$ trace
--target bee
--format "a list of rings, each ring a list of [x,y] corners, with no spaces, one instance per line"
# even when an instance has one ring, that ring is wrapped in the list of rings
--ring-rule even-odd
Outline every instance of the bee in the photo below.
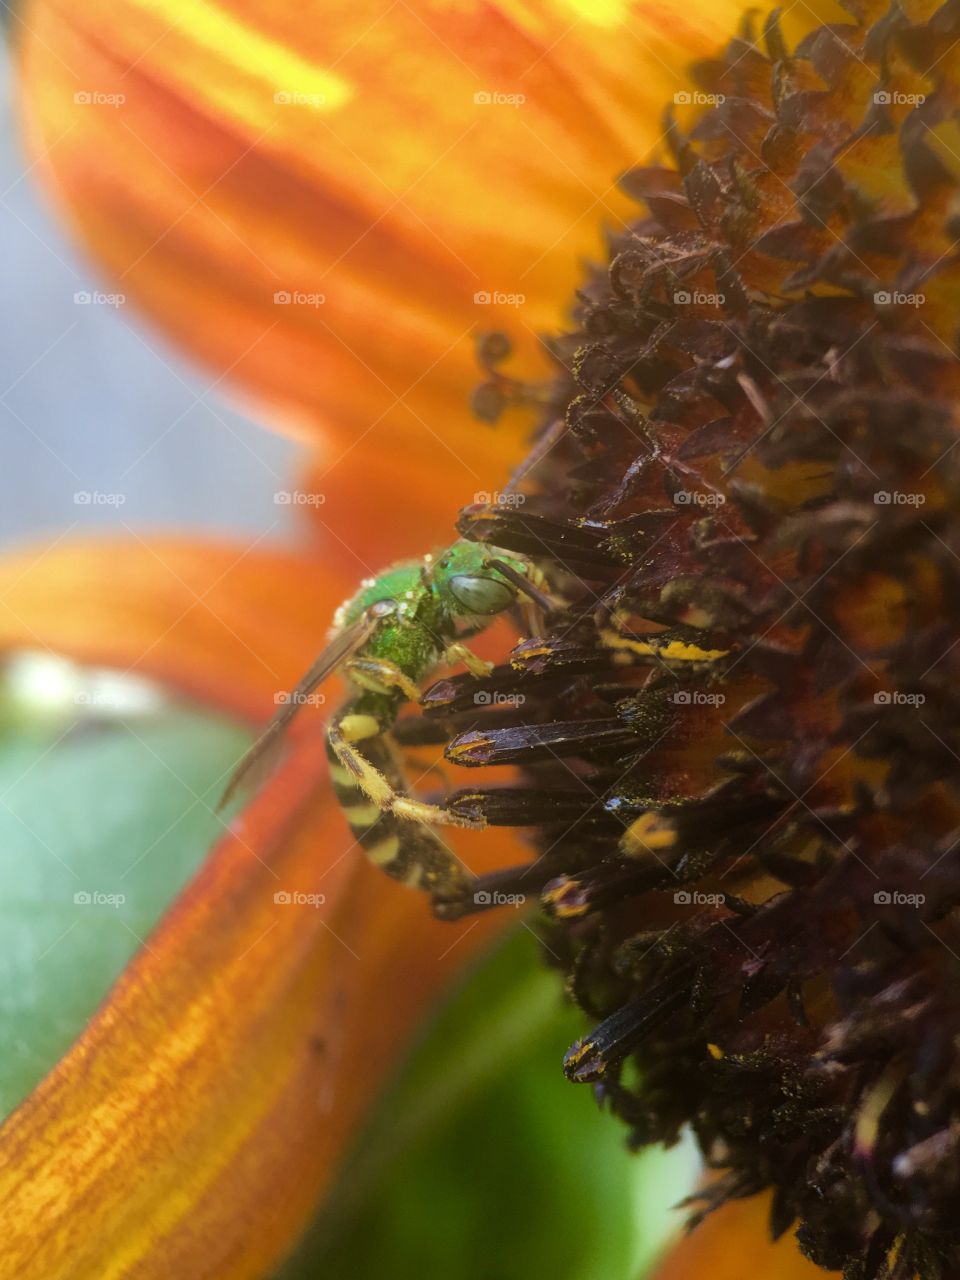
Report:
[[[553,603],[543,591],[543,573],[528,559],[500,552],[489,545],[460,540],[440,553],[393,565],[362,584],[360,590],[337,609],[328,643],[239,762],[220,801],[220,809],[265,766],[298,711],[309,703],[312,692],[333,672],[340,671],[351,691],[325,728],[332,786],[354,838],[371,861],[392,877],[442,898],[460,895],[472,879],[433,829],[439,826],[482,829],[484,819],[463,817],[440,804],[425,803],[408,792],[401,759],[390,734],[403,703],[421,701],[421,683],[441,664],[463,663],[474,676],[485,676],[492,668],[463,642],[486,629],[494,618],[518,604],[521,595],[537,609],[549,611]]]

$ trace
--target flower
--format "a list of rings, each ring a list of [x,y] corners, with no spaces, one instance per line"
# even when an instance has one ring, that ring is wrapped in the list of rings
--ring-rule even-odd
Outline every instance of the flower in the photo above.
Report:
[[[719,1177],[702,1194],[709,1207],[767,1189],[771,1233],[794,1229],[807,1257],[848,1277],[939,1278],[960,1266],[955,1220],[960,1122],[957,904],[960,899],[960,742],[956,729],[960,475],[957,469],[956,136],[955,15],[892,14],[850,4],[855,20],[788,44],[775,16],[699,69],[695,113],[671,129],[671,163],[637,169],[626,181],[646,211],[582,288],[577,330],[555,343],[560,373],[544,396],[552,408],[531,456],[524,503],[470,508],[460,520],[464,534],[537,558],[558,596],[539,635],[515,648],[488,678],[507,714],[486,728],[454,726],[446,758],[463,766],[518,765],[523,783],[506,791],[480,783],[447,802],[464,813],[541,830],[537,861],[483,878],[487,891],[540,891],[551,946],[595,1028],[569,1050],[565,1068],[627,1121],[635,1144],[672,1140],[689,1124]],[[426,693],[427,710],[439,718],[457,709],[464,685],[459,676]]]
[[[493,378],[497,395],[525,404],[541,361],[538,333],[554,329],[574,281],[576,255],[597,252],[599,223],[620,224],[629,206],[614,178],[652,148],[677,65],[717,44],[740,5],[545,3],[468,7],[344,6],[310,27],[301,6],[94,1],[81,11],[54,0],[29,0],[18,18],[27,125],[45,174],[106,271],[194,356],[320,450],[313,475],[342,513],[352,549],[381,563],[446,533],[446,518],[476,487],[493,488],[519,454],[518,431],[480,427],[464,408],[472,332],[515,322],[517,379]],[[21,1274],[116,1273],[260,1276],[290,1246],[327,1181],[344,1140],[380,1081],[368,1068],[372,1049],[387,1067],[441,980],[484,936],[479,927],[438,966],[435,931],[405,896],[342,852],[328,808],[309,796],[319,763],[306,740],[173,910],[75,1047],[0,1132],[0,1172],[13,1213],[4,1236]],[[276,667],[304,665],[344,585],[332,554],[319,574],[309,558],[255,557],[249,571],[236,564],[239,548],[153,542],[145,546],[77,544],[5,563],[5,647],[40,644],[81,659],[137,667],[208,705],[254,718],[270,700],[253,653],[277,644]],[[244,853],[244,843],[309,887],[324,872],[333,877],[330,910],[265,932],[264,867]],[[315,1046],[344,960],[326,932],[365,942],[341,1038],[344,1051],[335,1075]],[[680,191],[645,192],[661,216],[687,217]],[[312,1103],[320,1086],[336,1093],[336,1123],[324,1128]],[[598,538],[584,525],[563,546],[593,558]],[[504,859],[501,840],[478,844],[478,869]],[[212,1010],[208,993],[222,979],[231,997]],[[370,1009],[385,1016],[371,1045]],[[136,1127],[118,1124],[126,1108],[139,1113]]]
[[[652,1280],[695,1280],[708,1275],[713,1280],[741,1280],[746,1275],[770,1277],[774,1280],[825,1280],[825,1273],[802,1256],[788,1236],[772,1242],[766,1229],[769,1203],[766,1197],[760,1196],[726,1204],[672,1248],[654,1271]]]

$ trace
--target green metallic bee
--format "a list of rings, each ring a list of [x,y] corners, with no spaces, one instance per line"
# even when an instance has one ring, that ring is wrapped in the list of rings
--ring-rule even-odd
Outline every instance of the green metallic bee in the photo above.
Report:
[[[418,800],[407,793],[402,765],[390,733],[403,702],[420,700],[420,683],[441,663],[463,662],[477,677],[486,674],[491,667],[462,642],[487,628],[493,617],[516,605],[521,592],[538,608],[549,610],[553,602],[542,592],[543,574],[527,559],[502,554],[491,546],[460,540],[438,555],[427,555],[420,561],[398,563],[363,583],[360,590],[337,610],[329,643],[286,699],[235,769],[219,805],[225,805],[258,764],[262,766],[298,711],[310,702],[313,690],[339,668],[354,692],[327,725],[327,747],[333,788],[354,836],[372,862],[393,877],[442,897],[455,896],[471,882],[461,863],[437,836],[434,826],[483,827],[483,822],[464,818],[443,807]]]

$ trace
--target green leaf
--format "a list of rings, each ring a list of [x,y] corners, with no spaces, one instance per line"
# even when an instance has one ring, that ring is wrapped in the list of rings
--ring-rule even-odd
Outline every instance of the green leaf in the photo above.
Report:
[[[630,1155],[622,1126],[598,1109],[589,1089],[567,1083],[559,1069],[564,1050],[582,1029],[579,1015],[561,1000],[559,977],[545,969],[529,931],[520,931],[479,969],[435,1022],[358,1143],[323,1214],[277,1280],[431,1280],[435,1276],[479,1280],[636,1280],[678,1221],[667,1211],[691,1186],[694,1164],[689,1150]]]
[[[8,701],[3,708],[5,724],[0,744],[0,1026],[3,1030],[0,1113],[4,1115],[20,1102],[69,1047],[174,896],[194,872],[222,828],[212,811],[218,783],[245,747],[249,736],[237,727],[187,710],[168,708],[146,715],[74,721],[57,714],[25,717],[22,708],[14,716]]]

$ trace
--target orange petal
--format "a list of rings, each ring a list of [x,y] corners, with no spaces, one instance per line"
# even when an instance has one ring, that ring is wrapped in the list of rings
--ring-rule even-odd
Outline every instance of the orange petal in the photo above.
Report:
[[[360,858],[324,788],[321,735],[303,735],[284,768],[219,843],[211,858],[150,938],[73,1048],[0,1130],[0,1224],[8,1273],[30,1280],[185,1276],[223,1280],[264,1275],[296,1239],[364,1110],[439,991],[503,922],[492,917],[459,928],[432,922],[421,897],[387,880]],[[264,710],[261,694],[313,649],[318,618],[329,617],[330,589],[292,557],[168,541],[151,545],[93,539],[0,563],[0,647],[48,647],[85,660],[132,666],[230,711]],[[473,845],[477,869],[511,856],[497,840]],[[277,903],[275,893],[323,894],[319,906]]]
[[[0,561],[0,648],[40,648],[159,680],[189,697],[252,721],[263,720],[273,706],[275,692],[290,688],[324,643],[336,605],[356,586],[356,578],[335,580],[314,557],[252,549],[228,542],[193,542],[183,538],[123,539],[91,537],[65,540],[52,548],[27,549]]]
[[[839,1273],[825,1271],[803,1257],[792,1234],[788,1233],[775,1242],[770,1239],[769,1224],[770,1200],[766,1194],[743,1200],[733,1201],[711,1215],[697,1228],[683,1237],[666,1256],[654,1273],[653,1280],[702,1280],[706,1275],[712,1280],[742,1280],[746,1277],[761,1277],[765,1280],[819,1280]]]
[[[581,273],[581,258],[600,253],[602,226],[619,228],[630,205],[613,185],[618,173],[645,158],[661,136],[661,109],[684,84],[681,69],[730,37],[743,6],[741,0],[472,0],[398,5],[394,0],[221,0],[216,4],[171,0],[26,0],[17,27],[30,138],[73,219],[114,281],[219,378],[252,392],[288,422],[323,437],[331,486],[344,465],[361,475],[376,459],[396,456],[431,483],[396,495],[399,506],[430,502],[447,512],[500,481],[518,446],[513,430],[486,430],[472,419],[465,402],[476,376],[472,333],[506,326],[523,348],[519,369],[544,370],[538,335],[556,328]],[[303,295],[303,300],[276,305],[276,294]],[[476,303],[485,294],[508,296],[506,302]]]

